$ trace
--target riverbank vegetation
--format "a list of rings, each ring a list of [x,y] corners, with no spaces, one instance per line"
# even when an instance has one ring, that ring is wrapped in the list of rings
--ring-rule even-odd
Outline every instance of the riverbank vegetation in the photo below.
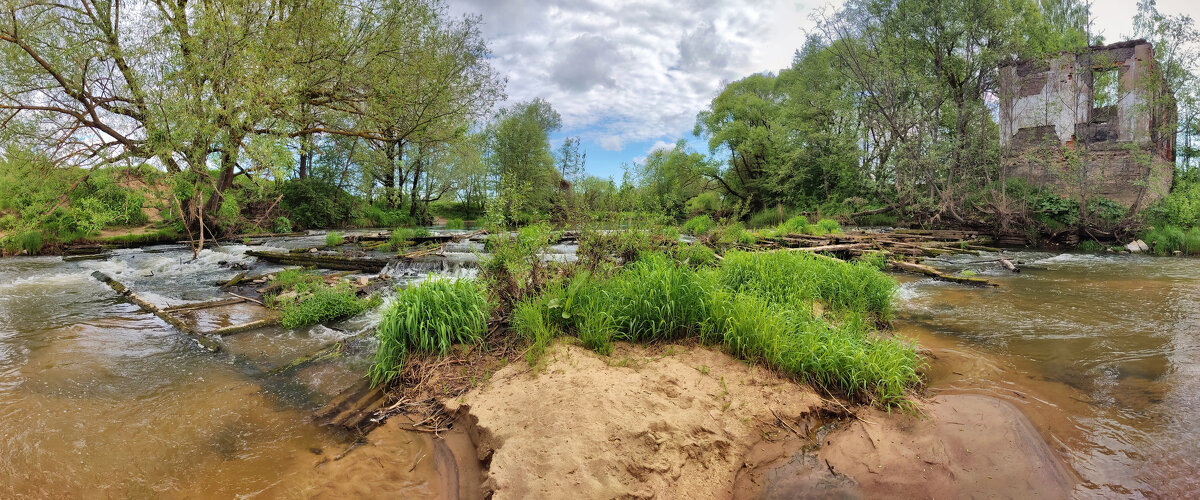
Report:
[[[457,17],[438,1],[306,4],[280,13],[266,3],[238,13],[207,7],[194,10],[106,8],[103,17],[48,1],[7,6],[0,27],[0,104],[9,114],[0,127],[0,238],[7,253],[36,251],[99,237],[104,228],[139,233],[171,230],[194,241],[233,234],[330,228],[495,225],[610,223],[645,216],[669,218],[692,234],[708,234],[720,221],[726,242],[750,241],[743,229],[816,223],[815,231],[834,231],[834,225],[899,225],[969,229],[1001,234],[1015,243],[1113,241],[1170,225],[1186,231],[1198,225],[1193,203],[1197,127],[1194,68],[1200,35],[1189,18],[1160,15],[1152,1],[1139,3],[1133,31],[1161,48],[1159,69],[1179,104],[1177,194],[1136,212],[1090,192],[1084,180],[1076,191],[1029,185],[1004,176],[993,101],[998,92],[997,65],[1003,61],[1078,50],[1103,41],[1087,31],[1088,7],[1079,1],[988,3],[855,0],[823,17],[789,68],[729,82],[696,118],[694,133],[709,151],[698,151],[684,139],[625,166],[621,180],[591,176],[579,137],[560,138],[564,120],[547,100],[534,98],[493,109],[504,97],[504,79],[492,69],[478,17]],[[180,62],[161,71],[139,67],[132,54]],[[121,78],[100,80],[94,67],[112,68]],[[927,26],[963,26],[929,38]],[[1058,180],[1069,184],[1082,173],[1064,170]],[[119,22],[133,11],[145,13],[135,22]],[[1167,237],[1161,247],[1186,250]],[[42,95],[59,104],[44,107]]]

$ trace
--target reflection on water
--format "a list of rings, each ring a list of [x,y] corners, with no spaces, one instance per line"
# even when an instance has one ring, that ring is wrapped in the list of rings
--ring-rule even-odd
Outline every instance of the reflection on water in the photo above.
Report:
[[[1144,496],[1200,494],[1200,370],[1200,260],[1134,256],[1019,253],[1014,255],[1027,264],[1018,275],[968,262],[987,258],[961,257],[943,264],[948,269],[971,267],[1002,285],[994,289],[975,289],[926,280],[910,281],[901,286],[899,331],[945,346],[968,367],[930,377],[935,390],[984,390],[1023,405],[1084,480],[1076,493],[1082,496]],[[996,360],[994,366],[979,368],[970,358],[979,354]]]
[[[304,379],[318,382],[317,388],[262,378],[236,356],[211,356],[152,316],[120,301],[108,288],[89,278],[91,270],[104,270],[162,306],[207,299],[218,294],[214,283],[237,274],[217,263],[243,261],[241,246],[205,251],[196,262],[178,247],[123,251],[107,261],[62,262],[59,258],[13,258],[0,260],[0,448],[0,498],[127,497],[187,496],[192,497],[228,497],[265,492],[268,497],[287,491],[290,483],[310,472],[323,453],[338,454],[347,447],[342,439],[308,422],[308,411],[331,387],[318,387],[353,380],[354,374],[335,365],[309,367]]]

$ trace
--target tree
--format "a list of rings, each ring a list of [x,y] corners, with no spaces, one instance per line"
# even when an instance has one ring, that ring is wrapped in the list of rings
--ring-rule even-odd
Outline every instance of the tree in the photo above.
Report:
[[[487,129],[488,139],[487,161],[496,183],[497,194],[503,201],[503,211],[508,217],[516,216],[523,212],[548,213],[552,207],[554,198],[560,191],[561,177],[556,169],[554,156],[549,143],[549,134],[561,127],[561,118],[548,102],[538,98],[531,101],[516,104],[499,112]]]

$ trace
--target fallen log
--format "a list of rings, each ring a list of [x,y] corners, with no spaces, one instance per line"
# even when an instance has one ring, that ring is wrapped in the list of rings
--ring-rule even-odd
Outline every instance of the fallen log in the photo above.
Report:
[[[945,281],[974,286],[994,286],[1000,286],[985,279],[979,278],[956,276],[943,273],[929,266],[925,265],[895,260],[891,260],[888,265],[894,269],[925,275],[937,280]]]
[[[244,279],[247,273],[248,272],[244,271],[239,273],[219,287],[222,289],[228,288],[236,285]]]
[[[295,265],[328,269],[377,273],[381,271],[388,263],[387,259],[367,257],[349,257],[338,255],[320,255],[257,251],[247,251],[246,254],[266,261],[286,265]]]
[[[150,302],[143,299],[128,289],[122,284],[101,271],[94,271],[90,276],[107,285],[127,301],[156,316],[190,337],[202,348],[214,353],[220,351],[220,343],[197,332],[181,320],[162,310]]]
[[[364,378],[338,395],[325,406],[316,412],[315,417],[320,424],[326,426],[337,426],[349,429],[358,428],[374,411],[382,406],[387,394],[383,386],[372,387],[369,380]]]
[[[823,252],[842,252],[854,250],[863,250],[868,248],[872,245],[865,243],[854,243],[852,244],[841,244],[827,245],[808,247],[802,247],[788,248],[785,250],[792,251]]]
[[[242,324],[229,326],[220,328],[207,332],[207,335],[219,336],[222,337],[244,332],[257,329],[275,325],[280,322],[280,317],[270,317]]]
[[[163,312],[176,312],[211,308],[235,304],[245,302],[245,298],[232,298],[213,301],[197,303],[185,304],[163,308]]]
[[[97,254],[71,255],[65,256],[61,259],[65,262],[71,262],[89,260],[104,260],[108,258],[108,255],[103,253],[99,253]]]

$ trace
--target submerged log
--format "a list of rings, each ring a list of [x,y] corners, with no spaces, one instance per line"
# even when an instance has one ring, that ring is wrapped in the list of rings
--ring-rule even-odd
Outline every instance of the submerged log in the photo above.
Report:
[[[338,255],[327,255],[297,254],[277,252],[247,251],[246,255],[252,256],[270,262],[287,265],[297,265],[307,267],[315,267],[327,269],[370,272],[376,273],[382,270],[388,263],[387,259],[367,257],[350,257]]]
[[[369,380],[364,377],[359,382],[343,391],[321,409],[317,411],[315,416],[320,425],[331,426],[337,426],[349,429],[355,429],[360,427],[374,411],[382,406],[386,399],[387,394],[383,386],[372,387]]]
[[[145,311],[153,314],[190,337],[201,347],[211,352],[216,352],[220,351],[220,343],[197,332],[181,320],[140,297],[128,289],[122,284],[101,271],[95,271],[90,276],[107,285],[127,301],[136,305]]]
[[[894,260],[890,260],[889,264],[893,269],[925,275],[937,280],[975,286],[990,286],[994,287],[999,285],[982,278],[965,277],[946,274],[926,265]]]
[[[90,260],[104,260],[108,258],[108,254],[100,253],[95,254],[73,255],[64,256],[62,259],[65,262],[70,262]]]

